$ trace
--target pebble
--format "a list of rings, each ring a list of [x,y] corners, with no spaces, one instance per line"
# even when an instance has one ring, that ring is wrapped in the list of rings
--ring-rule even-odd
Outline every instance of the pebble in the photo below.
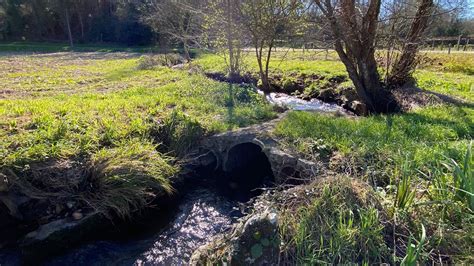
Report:
[[[75,206],[75,202],[71,201],[70,201],[66,203],[66,206],[70,209],[71,209]]]
[[[72,216],[74,219],[75,220],[79,220],[83,218],[83,214],[80,212],[74,212],[72,215]]]

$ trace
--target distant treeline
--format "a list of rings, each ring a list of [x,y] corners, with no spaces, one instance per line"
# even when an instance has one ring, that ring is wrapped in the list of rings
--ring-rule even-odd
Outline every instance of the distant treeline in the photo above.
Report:
[[[158,41],[159,34],[153,32],[149,26],[141,22],[139,9],[142,1],[116,0],[0,0],[0,40],[9,41],[25,40],[30,41],[61,41],[68,40],[70,36],[75,43],[109,42],[130,45],[147,45]]]
[[[183,36],[178,39],[175,33],[177,27],[182,27],[179,23],[184,22],[191,30],[186,29],[187,39],[192,39],[196,33],[196,26],[191,23],[199,23],[198,27],[205,23],[215,19],[203,19],[191,21],[196,14],[208,12],[206,16],[220,16],[216,12],[209,12],[218,0],[194,0],[168,1],[170,6],[159,11],[168,14],[155,14],[153,8],[167,2],[163,0],[0,0],[0,41],[68,41],[72,43],[114,43],[128,45],[149,45],[159,43],[183,44]],[[428,29],[430,37],[449,36],[458,36],[462,34],[474,34],[474,20],[462,19],[462,14],[438,7],[440,12],[434,16]],[[295,38],[286,40],[292,46],[301,47],[303,43],[326,43],[328,37],[323,33],[327,32],[324,25],[313,26],[310,22],[317,22],[319,14],[312,14],[313,10],[309,8],[304,11],[308,13],[308,26],[300,27],[298,35],[304,36],[303,40]],[[184,19],[182,13],[175,8],[179,2],[181,6],[192,7]],[[390,1],[381,1],[388,6]],[[310,4],[312,1],[302,1]],[[167,29],[174,26],[176,29]],[[383,29],[384,23],[380,23]]]

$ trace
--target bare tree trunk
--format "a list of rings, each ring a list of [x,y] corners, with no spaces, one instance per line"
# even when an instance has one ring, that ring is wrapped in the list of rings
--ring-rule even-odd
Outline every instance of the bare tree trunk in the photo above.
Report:
[[[264,74],[267,72],[264,70],[262,59],[263,55],[263,46],[264,44],[262,39],[260,46],[259,47],[258,41],[256,41],[255,48],[257,60],[259,67],[259,72],[260,78],[262,82],[262,87],[264,91],[265,92],[269,92],[270,88],[270,87],[268,79],[268,75]],[[265,68],[268,69],[268,67]]]
[[[269,66],[272,50],[274,43],[274,41],[272,40],[269,46],[266,59],[265,66],[265,79],[267,80],[267,84],[269,90],[270,89],[269,78]]]
[[[188,40],[183,40],[183,46],[185,59],[186,59],[188,63],[191,62],[191,57],[189,51],[189,47],[187,41]]]
[[[76,10],[78,17],[81,33],[81,40],[84,41],[85,32],[84,30],[84,26],[83,15],[81,11],[81,5],[85,4],[80,1],[75,1],[74,4],[74,6]]]
[[[84,30],[84,25],[83,21],[82,14],[79,13],[78,18],[79,16],[79,20],[81,32],[81,38],[83,42],[84,39],[84,35],[85,37]]]
[[[416,54],[417,54],[423,32],[425,31],[427,27],[428,21],[433,11],[434,4],[432,0],[422,0],[420,6],[419,6],[413,22],[408,36],[402,51],[402,53],[398,61],[396,62],[388,79],[388,83],[393,86],[397,86],[402,85],[410,79],[412,71],[413,71],[416,65]]]
[[[68,36],[71,48],[74,47],[73,39],[72,34],[70,23],[69,12],[67,6],[65,9],[66,26],[67,28]]]
[[[226,0],[226,7],[227,19],[226,28],[227,42],[229,53],[229,63],[230,67],[229,72],[229,76],[232,77],[236,75],[237,74],[236,72],[234,58],[234,48],[233,44],[232,27],[232,1],[234,0]]]
[[[335,49],[344,65],[354,85],[359,98],[365,103],[370,111],[375,112],[380,112],[385,109],[383,101],[384,97],[380,98],[384,93],[382,88],[375,58],[375,41],[376,31],[381,2],[380,0],[371,0],[366,13],[361,17],[362,24],[360,26],[357,20],[357,13],[354,1],[350,0],[342,0],[340,3],[340,16],[336,17],[336,10],[331,1],[315,1],[327,19],[332,32],[335,38]]]

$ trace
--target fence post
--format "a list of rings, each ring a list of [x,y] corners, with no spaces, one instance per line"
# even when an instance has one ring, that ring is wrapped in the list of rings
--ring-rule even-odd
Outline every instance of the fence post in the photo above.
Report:
[[[469,44],[470,39],[468,38],[467,37],[466,42],[464,46],[464,49],[462,50],[467,51],[467,48]]]
[[[448,47],[448,54],[452,53],[451,52],[451,45],[452,47],[451,42]]]
[[[457,51],[459,51],[462,38],[462,35],[459,35],[457,43]]]

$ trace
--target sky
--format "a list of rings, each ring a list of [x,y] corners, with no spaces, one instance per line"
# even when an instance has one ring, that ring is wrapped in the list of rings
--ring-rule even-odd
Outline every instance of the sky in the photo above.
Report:
[[[466,16],[470,18],[474,18],[474,0],[467,0],[468,4],[468,9],[466,13]]]

